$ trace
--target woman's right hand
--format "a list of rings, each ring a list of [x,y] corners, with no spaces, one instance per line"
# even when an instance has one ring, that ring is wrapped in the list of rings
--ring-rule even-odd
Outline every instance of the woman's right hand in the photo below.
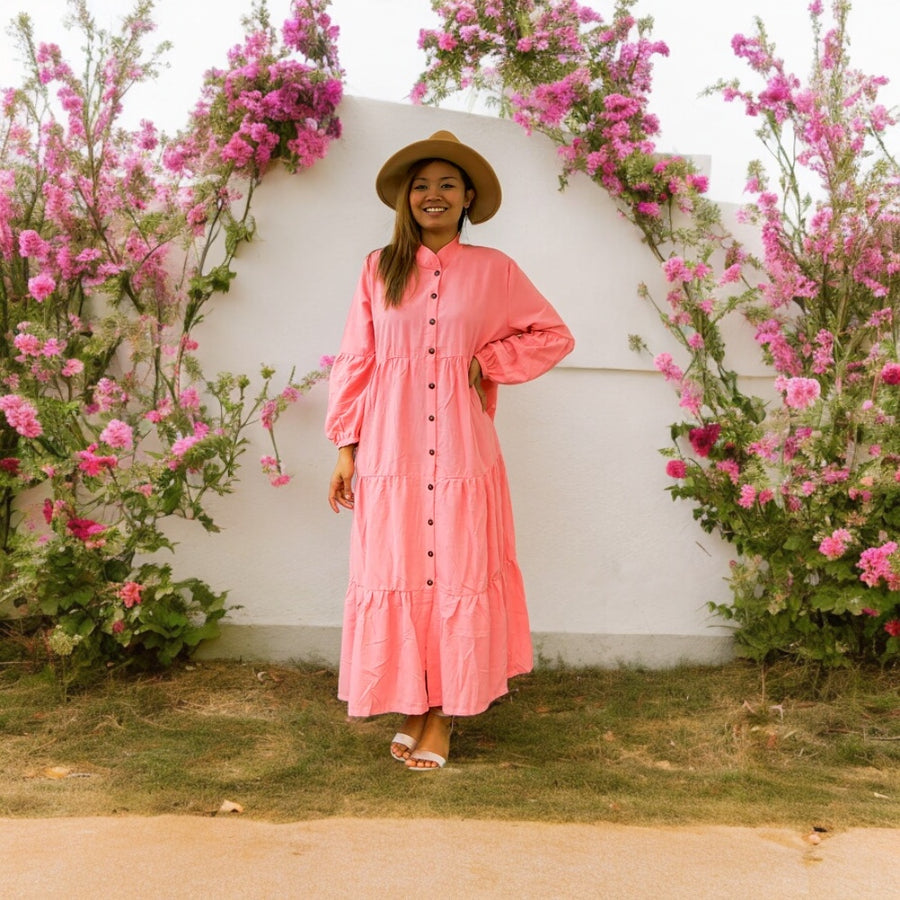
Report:
[[[354,497],[352,487],[352,481],[355,470],[355,459],[356,445],[348,445],[339,449],[337,462],[332,475],[329,488],[329,504],[334,512],[338,514],[340,506],[352,511],[354,507]]]

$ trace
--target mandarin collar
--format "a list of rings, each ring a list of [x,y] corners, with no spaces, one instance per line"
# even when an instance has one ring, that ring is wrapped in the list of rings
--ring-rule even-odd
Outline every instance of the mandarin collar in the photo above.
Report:
[[[461,249],[460,234],[458,233],[449,243],[445,245],[436,253],[428,248],[423,244],[420,245],[416,254],[416,261],[418,266],[425,268],[433,268],[438,265],[446,266],[457,256]]]

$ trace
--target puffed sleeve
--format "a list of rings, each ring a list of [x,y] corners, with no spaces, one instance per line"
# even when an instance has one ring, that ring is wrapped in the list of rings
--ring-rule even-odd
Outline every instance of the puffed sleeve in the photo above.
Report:
[[[358,443],[361,430],[367,392],[375,367],[375,348],[372,309],[373,280],[376,275],[371,257],[364,266],[354,295],[346,323],[340,348],[329,377],[329,392],[324,434],[338,447]]]
[[[474,354],[481,366],[483,377],[500,384],[513,384],[525,382],[538,377],[553,367],[574,348],[574,338],[553,307],[524,274],[515,262],[510,259],[507,277],[507,319],[508,335],[488,343]]]

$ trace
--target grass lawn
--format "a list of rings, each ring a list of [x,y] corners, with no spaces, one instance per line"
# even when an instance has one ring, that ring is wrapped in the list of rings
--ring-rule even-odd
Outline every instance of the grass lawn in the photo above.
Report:
[[[331,817],[467,817],[570,822],[606,821],[630,824],[782,825],[833,830],[854,826],[897,826],[900,821],[900,671],[845,671],[820,676],[785,665],[764,670],[744,662],[716,668],[686,667],[667,671],[542,669],[513,681],[511,693],[478,718],[457,720],[450,761],[443,771],[415,775],[390,758],[387,745],[401,717],[348,721],[344,705],[335,699],[336,674],[328,669],[225,662],[182,664],[161,675],[111,678],[63,699],[55,677],[0,647],[0,817],[183,814],[212,814],[225,799],[242,805],[247,816],[273,821]]]

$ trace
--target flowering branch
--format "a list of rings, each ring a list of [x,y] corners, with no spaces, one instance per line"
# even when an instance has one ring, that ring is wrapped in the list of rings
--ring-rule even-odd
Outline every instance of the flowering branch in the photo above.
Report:
[[[5,576],[1,597],[55,622],[83,669],[100,660],[144,657],[165,663],[214,634],[225,600],[196,579],[173,583],[169,567],[133,561],[171,546],[160,526],[172,514],[197,521],[210,532],[218,529],[202,505],[207,494],[232,491],[249,427],[269,410],[273,369],[264,370],[262,388],[252,397],[247,376],[224,374],[211,381],[202,374],[195,332],[212,298],[230,287],[236,251],[254,235],[251,203],[255,188],[277,160],[294,172],[313,166],[340,133],[341,76],[327,0],[292,0],[290,16],[277,33],[262,1],[245,21],[246,38],[229,52],[227,68],[210,70],[187,128],[169,141],[147,120],[132,132],[119,125],[124,99],[132,86],[153,77],[167,45],[145,52],[144,42],[153,29],[151,0],[138,0],[115,36],[97,28],[83,0],[71,0],[73,19],[86,41],[84,77],[77,77],[56,44],[35,43],[27,15],[16,20],[18,39],[32,70],[21,88],[3,91],[4,122],[0,130],[0,560]],[[321,367],[283,389],[275,405],[297,399],[328,373]],[[277,460],[278,485],[289,481]],[[45,498],[35,517],[34,495]]]
[[[649,37],[652,20],[633,17],[634,0],[618,0],[609,23],[591,8],[569,0],[433,0],[443,27],[420,33],[429,66],[412,93],[415,100],[438,102],[455,89],[482,90],[528,131],[540,131],[556,142],[562,163],[561,186],[575,171],[587,175],[614,199],[622,216],[639,228],[668,285],[664,303],[642,284],[638,293],[653,304],[687,364],[678,364],[669,352],[655,355],[654,365],[677,391],[684,419],[671,426],[672,447],[666,450],[672,497],[690,499],[699,525],[733,543],[739,557],[732,567],[733,603],[713,608],[739,625],[738,648],[756,659],[778,651],[838,666],[851,658],[900,658],[900,557],[893,536],[900,524],[894,511],[900,498],[900,448],[894,427],[900,407],[896,301],[900,268],[900,171],[883,138],[894,118],[877,99],[885,79],[866,76],[848,64],[847,0],[834,0],[832,27],[824,31],[821,0],[810,3],[816,54],[808,84],[787,71],[761,25],[753,37],[736,36],[732,48],[765,82],[758,92],[724,81],[715,88],[761,121],[760,135],[778,172],[778,188],[771,189],[761,163],[752,165],[747,189],[758,198],[741,216],[759,227],[763,254],[758,261],[722,226],[716,206],[704,198],[707,181],[687,160],[658,154],[653,142],[660,125],[647,111],[654,57],[669,51]],[[749,321],[773,378],[775,400],[746,393],[728,359],[721,323],[738,311]],[[800,186],[805,177],[817,179],[821,198],[814,203]],[[632,347],[645,352],[645,341],[633,335]]]

